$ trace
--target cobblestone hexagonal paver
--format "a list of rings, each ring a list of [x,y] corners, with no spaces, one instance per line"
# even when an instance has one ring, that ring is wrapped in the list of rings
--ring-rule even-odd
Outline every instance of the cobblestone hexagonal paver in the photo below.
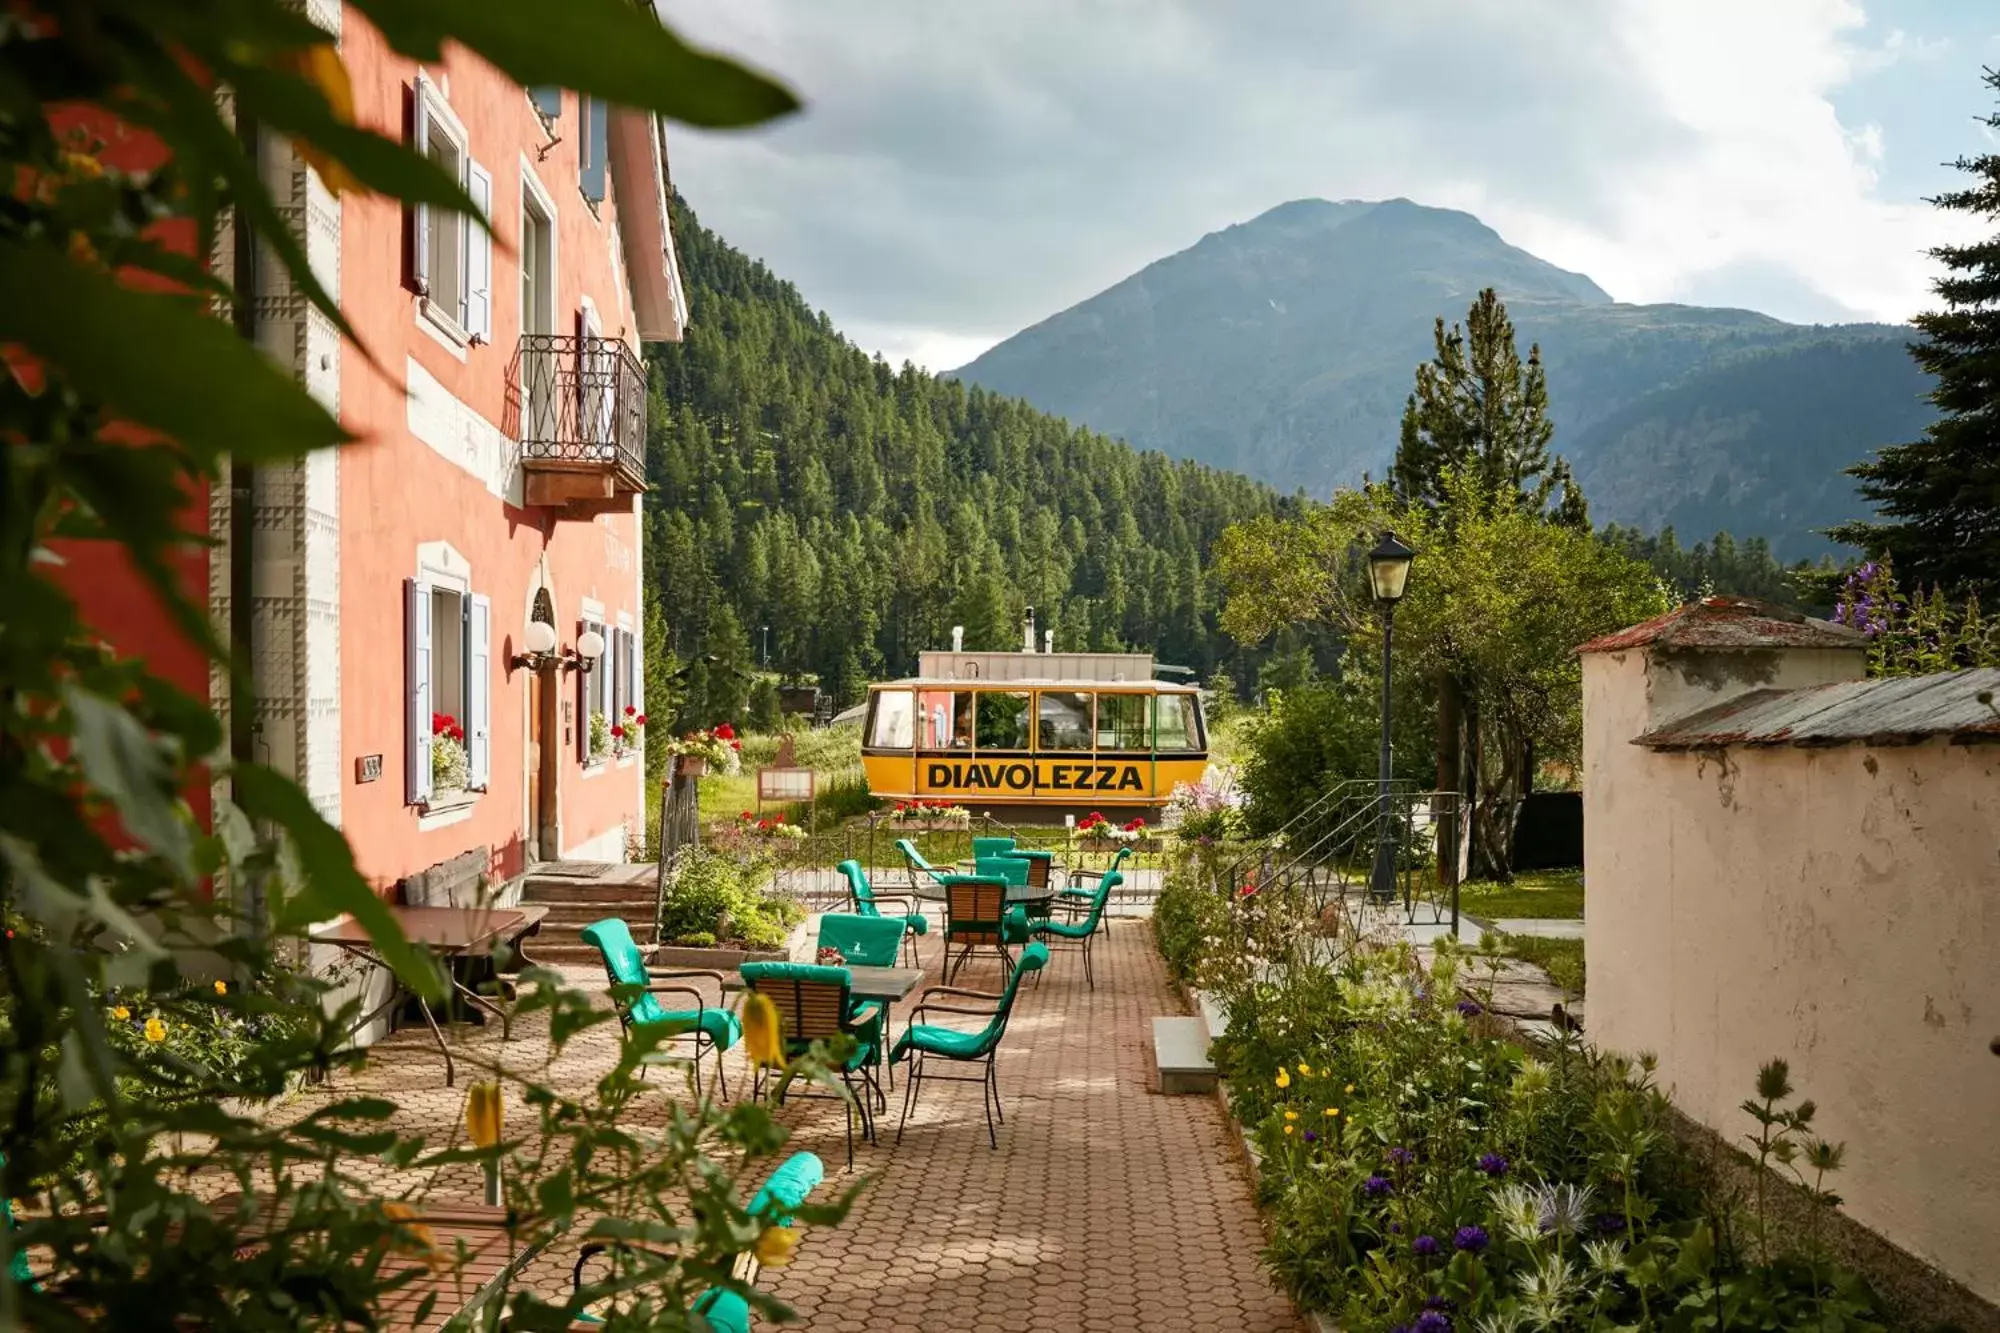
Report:
[[[1158,1095],[1151,1071],[1150,1018],[1180,1011],[1143,919],[1118,919],[1097,945],[1095,991],[1086,986],[1076,954],[1056,953],[1040,984],[1024,986],[998,1060],[1005,1115],[997,1151],[988,1147],[978,1085],[928,1082],[899,1147],[894,1138],[902,1101],[902,1067],[875,1145],[857,1144],[854,1176],[844,1174],[843,1113],[834,1101],[794,1102],[776,1111],[796,1147],[817,1151],[829,1165],[828,1189],[866,1178],[866,1186],[843,1226],[809,1230],[791,1266],[765,1272],[761,1285],[795,1307],[806,1328],[877,1333],[1012,1333],[1016,1330],[1295,1330],[1298,1316],[1257,1264],[1262,1237],[1245,1168],[1215,1099]],[[373,1049],[366,1068],[305,1099],[378,1091],[399,1102],[398,1126],[444,1138],[462,1115],[464,1088],[444,1089],[438,1054],[422,1028],[403,1030]],[[590,1081],[611,1061],[614,1030],[601,1029],[573,1043],[547,1076],[559,1083]],[[558,1244],[528,1268],[523,1280],[552,1299],[566,1293],[575,1246]],[[477,1197],[477,1168],[446,1167],[433,1191]],[[990,959],[971,964],[954,985],[997,991],[998,967]],[[515,1033],[508,1063],[520,1065],[523,1044],[546,1043],[544,1030],[528,1026]],[[498,1040],[495,1032],[459,1028],[453,1041],[473,1048]],[[741,1097],[750,1083],[739,1053],[731,1053],[730,1088]],[[385,1167],[378,1172],[383,1189],[404,1189],[414,1182]],[[924,961],[935,981],[940,945],[924,940]],[[643,1108],[643,1121],[663,1123],[663,1098]],[[594,985],[601,974],[576,971],[577,983]]]

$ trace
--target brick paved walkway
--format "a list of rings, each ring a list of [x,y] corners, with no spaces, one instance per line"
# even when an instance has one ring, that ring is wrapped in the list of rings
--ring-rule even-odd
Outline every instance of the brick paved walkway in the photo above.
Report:
[[[830,1333],[1017,1333],[1021,1330],[1294,1330],[1300,1326],[1287,1298],[1271,1286],[1256,1261],[1261,1235],[1240,1153],[1213,1098],[1160,1096],[1151,1089],[1150,1018],[1179,1011],[1144,920],[1124,919],[1098,944],[1096,991],[1086,988],[1078,955],[1057,953],[1041,985],[1024,988],[998,1062],[1006,1115],[997,1152],[988,1148],[977,1084],[929,1083],[899,1147],[893,1141],[902,1095],[901,1067],[877,1147],[857,1143],[855,1175],[873,1178],[843,1226],[808,1231],[791,1267],[766,1271],[762,1285],[795,1307],[805,1327]],[[407,1029],[374,1048],[366,1071],[336,1080],[333,1096],[378,1090],[399,1101],[401,1125],[443,1134],[461,1113],[463,1090],[446,1090],[427,1031]],[[793,1132],[791,1147],[815,1150],[829,1163],[829,1186],[844,1186],[843,1114],[837,1102],[794,1102],[776,1113]],[[551,1072],[557,1082],[588,1079],[610,1061],[608,1034],[578,1040]],[[531,1266],[525,1279],[551,1297],[566,1295],[574,1245],[558,1245]],[[997,966],[986,960],[969,966],[956,984],[997,990]],[[447,1167],[466,1178],[437,1181],[437,1189],[477,1196],[476,1170]],[[748,1086],[738,1053],[732,1053],[731,1091]],[[935,974],[940,946],[924,940],[924,962]],[[540,1041],[539,1032],[520,1032],[515,1043]]]

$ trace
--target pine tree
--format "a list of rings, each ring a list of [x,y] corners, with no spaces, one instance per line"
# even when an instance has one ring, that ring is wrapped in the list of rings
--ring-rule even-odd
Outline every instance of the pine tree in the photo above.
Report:
[[[1549,415],[1546,379],[1538,345],[1532,346],[1525,365],[1519,355],[1513,324],[1493,288],[1483,290],[1468,311],[1464,326],[1435,321],[1435,359],[1417,366],[1415,389],[1407,401],[1391,478],[1399,494],[1435,508],[1444,498],[1443,474],[1450,468],[1472,468],[1488,493],[1517,493],[1523,504],[1540,511],[1558,498],[1562,520],[1587,526],[1586,511],[1566,460],[1548,454],[1555,427]]]
[[[1876,505],[1881,518],[1841,525],[1829,535],[1893,560],[1900,576],[1912,584],[1941,587],[1957,595],[2000,590],[2000,233],[1972,245],[1936,247],[1929,252],[1949,270],[1933,286],[1946,308],[1919,314],[1913,321],[1925,338],[1909,348],[1916,362],[1938,381],[1930,399],[1942,414],[1918,441],[1884,447],[1874,458],[1850,468],[1862,496]],[[1929,200],[1938,207],[1991,220],[2000,215],[2000,150],[1956,160],[1956,168],[1976,178],[1976,184]],[[1987,69],[1983,82],[2000,95],[2000,71]],[[1991,130],[2000,131],[2000,112],[1982,120]]]

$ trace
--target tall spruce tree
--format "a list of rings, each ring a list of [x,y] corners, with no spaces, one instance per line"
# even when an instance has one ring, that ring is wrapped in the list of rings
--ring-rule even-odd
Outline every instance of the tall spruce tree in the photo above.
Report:
[[[1946,308],[1917,315],[1913,321],[1925,338],[1909,347],[1913,358],[1938,381],[1929,398],[1943,413],[1918,441],[1881,448],[1874,458],[1847,470],[1860,479],[1859,492],[1878,507],[1879,519],[1841,525],[1829,535],[1890,559],[1904,585],[1941,587],[1956,595],[2000,592],[2000,232],[1972,245],[1935,247],[1929,253],[1948,270],[1933,286]],[[1943,193],[1929,201],[1938,207],[1991,220],[2000,217],[2000,152],[1991,151],[1953,163],[1976,180],[1969,188]],[[2000,95],[2000,70],[1986,69],[1983,82]],[[1989,129],[2000,132],[2000,112],[1982,119]]]
[[[1400,495],[1434,509],[1443,501],[1446,469],[1471,469],[1488,494],[1517,493],[1524,506],[1543,511],[1555,499],[1560,520],[1587,527],[1587,512],[1566,460],[1548,453],[1555,426],[1549,415],[1547,387],[1538,344],[1531,347],[1525,364],[1520,356],[1513,324],[1494,289],[1487,288],[1474,300],[1463,326],[1435,321],[1435,358],[1417,367],[1415,387],[1406,404],[1391,480]]]
[[[1442,513],[1442,531],[1456,531],[1452,509],[1471,494],[1478,505],[1514,503],[1522,512],[1546,515],[1551,522],[1584,531],[1590,527],[1586,502],[1566,460],[1549,452],[1554,429],[1538,344],[1521,360],[1512,321],[1494,289],[1486,288],[1475,299],[1462,326],[1435,322],[1435,358],[1417,367],[1415,387],[1406,405],[1390,481],[1398,495],[1413,505]],[[1472,793],[1479,789],[1480,756],[1503,773],[1502,786],[1524,795],[1533,789],[1535,761],[1532,746],[1498,734],[1482,713],[1476,685],[1467,675],[1440,668],[1437,677],[1437,785],[1440,790]],[[1439,842],[1440,871],[1453,880],[1477,862],[1506,868],[1507,837],[1498,849],[1486,847],[1471,821],[1448,819]]]

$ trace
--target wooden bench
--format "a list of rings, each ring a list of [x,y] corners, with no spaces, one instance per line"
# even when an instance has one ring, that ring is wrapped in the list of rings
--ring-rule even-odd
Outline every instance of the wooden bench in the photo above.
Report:
[[[1200,1017],[1162,1017],[1153,1018],[1153,1034],[1155,1059],[1161,1093],[1167,1095],[1213,1092],[1217,1084],[1217,1070],[1208,1055],[1210,1036],[1206,1022]]]

